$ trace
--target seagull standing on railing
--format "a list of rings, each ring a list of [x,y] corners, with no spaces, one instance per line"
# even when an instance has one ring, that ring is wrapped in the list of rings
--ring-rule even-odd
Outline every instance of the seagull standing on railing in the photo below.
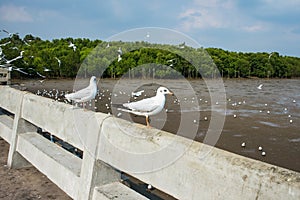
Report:
[[[66,93],[65,98],[69,101],[73,100],[74,101],[78,103],[85,102],[89,101],[90,100],[94,99],[97,93],[97,84],[96,77],[94,76],[92,76],[90,80],[89,86],[78,91],[73,93],[67,94]]]
[[[156,92],[156,96],[140,100],[135,102],[125,103],[122,105],[127,108],[126,109],[120,108],[117,109],[119,110],[137,115],[146,117],[146,121],[147,127],[150,127],[149,120],[149,116],[152,116],[157,114],[163,110],[165,103],[165,96],[166,94],[173,95],[167,88],[163,87],[159,87]]]

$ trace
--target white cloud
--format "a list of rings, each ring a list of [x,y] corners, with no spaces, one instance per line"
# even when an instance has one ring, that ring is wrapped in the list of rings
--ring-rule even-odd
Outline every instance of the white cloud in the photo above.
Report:
[[[236,0],[213,0],[209,1],[199,0],[194,0],[192,5],[190,5],[187,9],[180,13],[178,17],[181,23],[180,25],[183,30],[188,32],[195,29],[216,29],[221,28],[226,29],[237,30],[247,32],[258,32],[268,30],[270,24],[267,23],[254,18],[248,13],[244,13],[239,9]],[[267,1],[273,1],[271,0],[264,0]]]
[[[236,23],[236,19],[234,17],[235,12],[236,14],[234,3],[232,0],[213,0],[209,1],[199,0],[195,0],[191,6],[183,12],[179,14],[178,18],[181,20],[183,29],[186,31],[193,29],[197,29],[202,28],[200,29],[211,28],[224,28],[230,26],[230,24]]]
[[[243,26],[242,29],[243,30],[247,32],[254,32],[263,31],[267,29],[266,26],[264,26],[260,24],[255,24],[257,25]]]
[[[32,22],[33,20],[32,16],[27,12],[26,8],[21,6],[8,5],[4,5],[0,7],[0,18],[2,21],[11,22]]]

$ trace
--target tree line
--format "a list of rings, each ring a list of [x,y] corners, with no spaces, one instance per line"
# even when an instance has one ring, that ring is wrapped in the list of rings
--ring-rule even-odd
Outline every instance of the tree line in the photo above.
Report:
[[[135,77],[139,77],[172,78],[180,76],[190,78],[213,77],[240,78],[254,77],[265,78],[289,78],[300,77],[300,58],[281,55],[276,52],[269,53],[265,52],[249,53],[237,52],[233,52],[217,48],[196,48],[190,47],[184,44],[179,45],[161,44],[151,44],[144,41],[136,42],[89,40],[91,39],[79,38],[75,39],[71,38],[54,39],[51,41],[42,39],[31,35],[26,35],[23,39],[15,34],[11,36],[0,40],[0,67],[14,69],[12,72],[12,78],[40,77],[39,76],[50,78],[73,78],[79,75],[86,77],[93,75],[100,76],[104,78],[117,78],[122,76]],[[21,58],[9,63],[9,61],[19,56],[21,51]],[[21,69],[24,73],[20,73]]]

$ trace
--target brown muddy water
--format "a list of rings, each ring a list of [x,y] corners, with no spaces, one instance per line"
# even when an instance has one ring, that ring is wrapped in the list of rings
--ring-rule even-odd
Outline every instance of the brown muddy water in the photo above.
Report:
[[[155,95],[155,90],[161,85],[168,87],[176,95],[167,97],[165,108],[160,114],[151,117],[151,126],[180,135],[184,135],[196,141],[200,141],[231,152],[300,172],[300,79],[223,79],[225,94],[222,93],[220,85],[215,84],[218,80],[156,80],[119,80],[101,79],[98,83],[99,91],[95,100],[86,105],[89,109],[99,112],[110,113],[117,117],[138,123],[145,124],[145,118],[121,112],[116,108],[123,103],[150,97]],[[21,85],[23,89],[30,91],[36,94],[64,101],[63,96],[64,92],[85,87],[89,80],[46,80],[42,83],[37,80],[14,80],[12,84]],[[214,134],[213,117],[219,119],[214,121],[220,127],[220,135],[215,133],[216,144],[208,142],[209,134]],[[140,97],[133,97],[130,92],[145,90]],[[261,89],[257,88],[260,84],[264,84]],[[242,143],[246,144],[242,148]],[[262,150],[257,149],[262,146]],[[263,157],[262,152],[266,153]]]

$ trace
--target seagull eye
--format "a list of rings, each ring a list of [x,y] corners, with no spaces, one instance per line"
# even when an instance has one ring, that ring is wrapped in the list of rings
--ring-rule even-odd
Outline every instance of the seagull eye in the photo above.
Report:
[[[165,92],[167,92],[166,88],[164,91]]]

